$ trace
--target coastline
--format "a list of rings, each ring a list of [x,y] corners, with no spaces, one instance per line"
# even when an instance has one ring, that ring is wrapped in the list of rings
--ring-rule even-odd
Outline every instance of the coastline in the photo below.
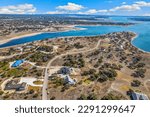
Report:
[[[80,30],[86,30],[86,28],[79,28],[76,26],[104,26],[102,25],[98,24],[100,25],[66,25],[68,26],[64,27],[64,30],[60,31],[45,31],[33,32],[35,31],[31,32],[24,32],[28,34],[20,34],[17,36],[11,36],[13,37],[9,36],[11,37],[5,37],[4,39],[0,40],[0,45],[1,45],[13,40],[25,37],[32,36],[44,33],[49,33],[64,32],[71,31],[75,30],[73,31]],[[109,26],[113,26],[111,25],[106,25]]]
[[[137,47],[132,43],[138,36],[139,35],[134,32],[131,32],[135,34],[135,37],[132,38],[130,42],[131,43],[133,47],[137,48],[138,50],[143,52],[146,53],[150,54],[150,52],[145,51]]]
[[[32,36],[37,35],[42,33],[44,32],[30,32],[32,33],[23,34],[18,36],[12,37],[8,39],[6,39],[0,40],[0,45],[8,42],[12,40],[19,39],[20,38]]]
[[[64,28],[62,31],[45,31],[33,32],[35,31],[31,32],[24,32],[27,34],[21,34],[17,36],[13,36],[9,38],[5,37],[4,39],[0,40],[0,45],[4,44],[10,41],[21,38],[26,37],[32,36],[44,33],[54,33],[61,32],[65,32],[73,30],[77,31],[75,30],[85,30],[85,28],[81,28],[75,27],[78,25],[68,25],[65,27]]]
[[[32,36],[44,33],[52,33],[61,32],[65,32],[73,30],[86,30],[86,28],[79,28],[75,26],[105,26],[103,25],[97,24],[99,25],[66,25],[68,26],[64,27],[64,30],[60,31],[45,31],[33,32],[35,31],[31,32],[24,32],[28,34],[21,34],[18,36],[14,36],[10,37],[12,36],[8,37],[3,38],[5,39],[0,40],[0,45],[8,42],[12,40],[13,40],[25,37]],[[115,25],[118,26],[123,26],[121,25]],[[106,25],[109,26],[113,26],[111,25]]]
[[[44,33],[53,33],[62,32],[73,31],[82,30],[86,30],[86,28],[80,28],[76,26],[86,26],[84,25],[67,25],[69,26],[63,28],[65,29],[61,31],[54,31],[48,32],[50,31],[36,32],[32,32],[30,33],[17,36],[4,40],[0,40],[0,45],[3,44],[4,44],[12,40],[19,39],[20,38],[32,36]],[[138,50],[143,52],[146,53],[150,54],[150,52],[145,51],[137,47],[132,43],[134,40],[135,39],[138,37],[138,34],[136,34],[137,33],[130,31],[135,34],[135,35],[136,36],[132,38],[130,43],[133,45],[131,46],[133,46],[138,49]],[[0,48],[1,49],[13,47],[16,47],[24,44],[18,44],[20,45],[16,45],[7,47]],[[69,37],[86,37],[84,36],[66,36]],[[98,36],[96,35],[91,35],[90,37],[94,36]],[[58,39],[60,38],[65,38],[63,37],[58,37]],[[99,25],[93,25],[96,26],[101,26]],[[50,38],[53,39],[57,39],[57,38]],[[87,25],[90,26],[94,26],[92,25]],[[27,42],[30,43],[32,42]],[[26,44],[28,43],[23,43]]]

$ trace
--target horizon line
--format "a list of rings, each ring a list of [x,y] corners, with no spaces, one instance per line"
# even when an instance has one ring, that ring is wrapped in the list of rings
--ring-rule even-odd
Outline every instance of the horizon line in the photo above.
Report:
[[[94,14],[45,14],[47,13],[43,14],[41,13],[37,13],[35,14],[0,14],[1,15],[83,15],[87,16],[85,15],[92,16],[116,16],[129,17],[150,17],[150,16],[146,15],[145,16],[143,15],[116,15],[118,14],[114,15],[110,15],[104,14],[106,15]]]

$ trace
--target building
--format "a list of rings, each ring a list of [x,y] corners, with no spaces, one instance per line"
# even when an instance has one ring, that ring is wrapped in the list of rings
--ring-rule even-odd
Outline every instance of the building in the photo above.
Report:
[[[144,94],[135,92],[132,92],[131,95],[131,99],[134,100],[149,100],[148,96]]]
[[[17,67],[21,65],[24,61],[25,60],[17,60],[10,66],[13,67]]]
[[[68,75],[66,74],[71,74],[72,71],[73,73],[73,68],[66,67],[62,67],[58,72],[59,74]]]
[[[65,83],[72,85],[74,85],[76,83],[75,80],[71,79],[71,77],[69,75],[73,72],[73,68],[67,67],[62,67],[57,73],[61,75],[59,76],[65,80]]]
[[[22,91],[26,89],[27,85],[28,84],[24,83],[19,84],[17,80],[12,80],[8,82],[7,83],[5,86],[4,90],[9,90]]]
[[[64,78],[65,82],[71,85],[74,85],[75,83],[76,82],[72,79],[71,79],[69,75],[66,75]]]

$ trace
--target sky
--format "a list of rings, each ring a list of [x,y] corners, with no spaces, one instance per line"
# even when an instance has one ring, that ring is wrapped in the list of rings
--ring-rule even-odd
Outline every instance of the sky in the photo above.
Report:
[[[150,16],[150,0],[142,0],[144,1],[138,0],[0,0],[0,14],[76,14],[103,15],[123,15],[146,16]]]

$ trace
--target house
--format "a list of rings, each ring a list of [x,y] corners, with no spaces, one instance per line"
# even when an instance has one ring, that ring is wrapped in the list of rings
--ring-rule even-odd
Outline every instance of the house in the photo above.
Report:
[[[66,74],[71,74],[72,71],[73,73],[73,68],[66,67],[62,67],[58,72],[59,74],[68,75]]]
[[[71,85],[74,85],[75,83],[76,82],[72,79],[71,79],[69,75],[66,75],[64,78],[65,82]]]
[[[12,80],[8,82],[7,83],[5,86],[4,90],[9,90],[22,91],[26,89],[27,85],[28,84],[24,83],[18,84],[18,81],[16,80]]]
[[[144,94],[135,92],[132,92],[131,95],[131,99],[134,100],[149,100],[148,96]]]
[[[21,65],[24,61],[25,60],[17,60],[10,66],[13,67],[17,67]]]

